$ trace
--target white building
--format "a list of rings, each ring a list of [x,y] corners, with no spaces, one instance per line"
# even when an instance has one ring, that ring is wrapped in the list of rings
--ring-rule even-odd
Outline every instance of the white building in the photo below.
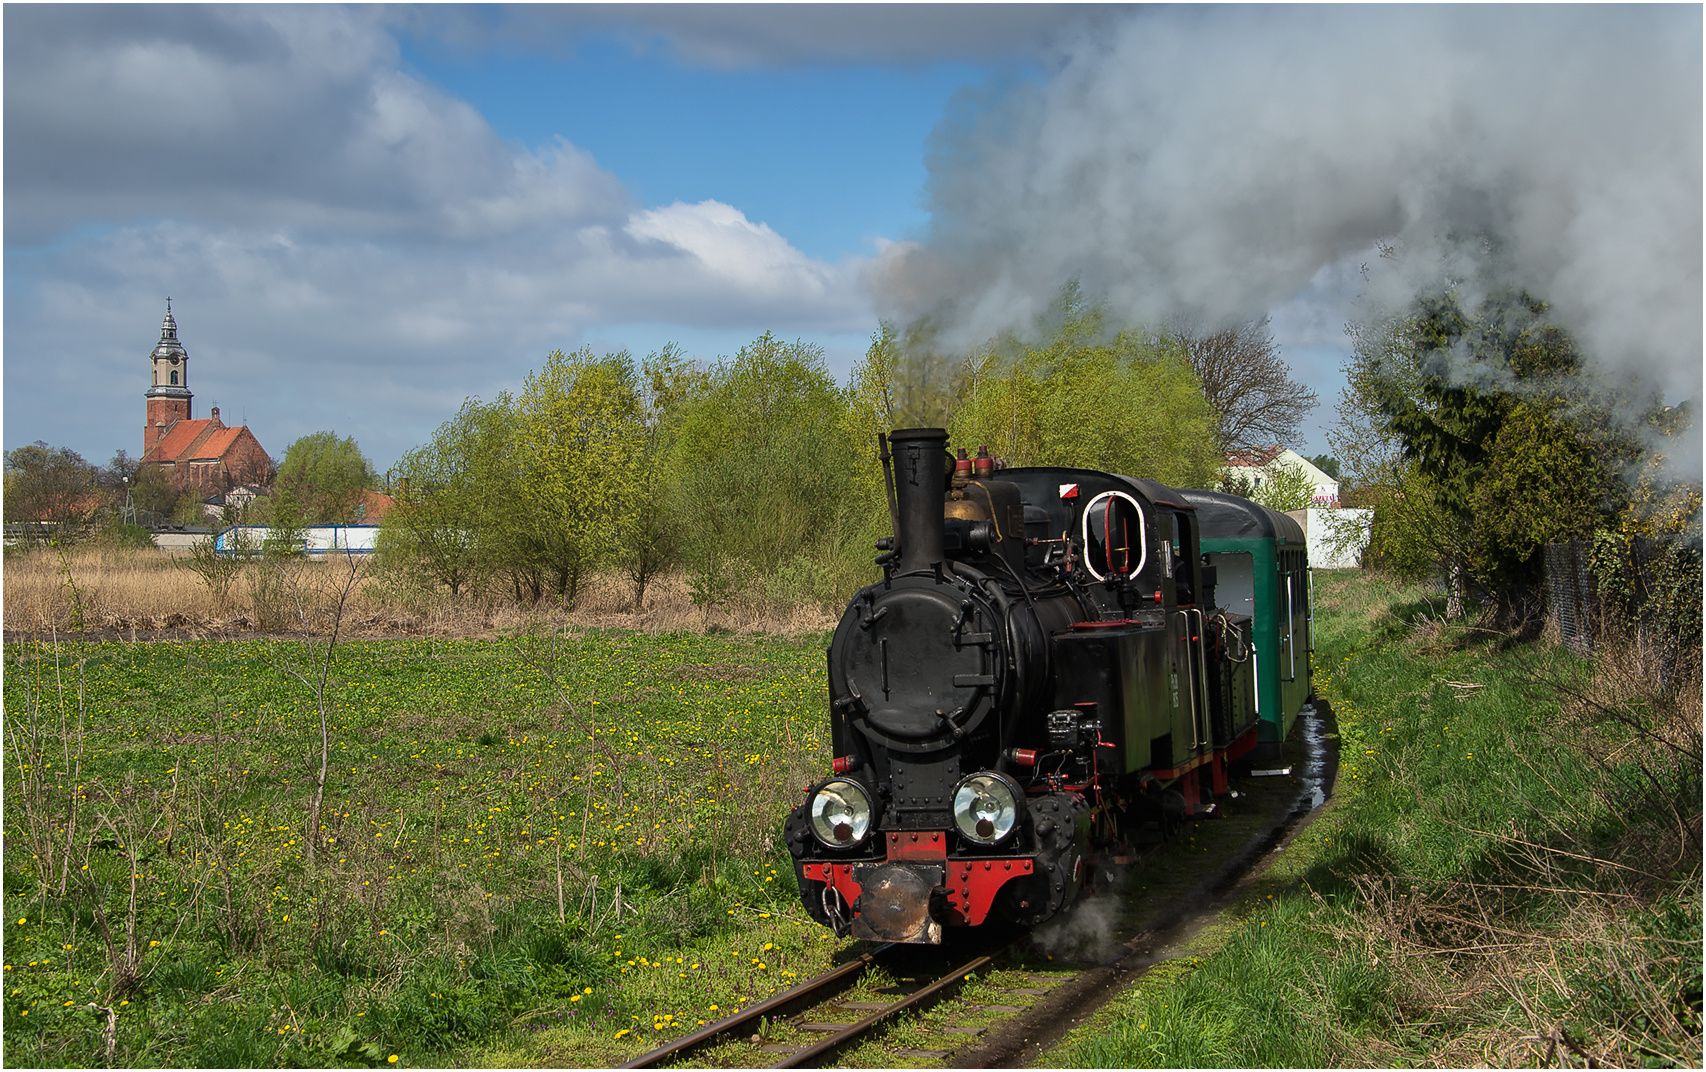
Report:
[[[1288,511],[1286,515],[1299,522],[1305,532],[1307,553],[1310,567],[1320,569],[1358,568],[1371,535],[1373,510],[1338,508],[1333,509],[1311,508],[1306,510]]]
[[[1252,490],[1259,488],[1280,468],[1299,468],[1308,476],[1314,487],[1312,502],[1317,507],[1336,508],[1339,500],[1339,483],[1308,460],[1289,449],[1275,446],[1228,455],[1228,464],[1222,471],[1223,476],[1241,475],[1250,482]]]
[[[299,530],[301,551],[311,557],[323,557],[335,553],[370,554],[375,550],[379,525],[323,525],[305,526]],[[214,536],[215,551],[222,556],[247,557],[258,554],[272,536],[268,526],[242,525],[223,529]]]

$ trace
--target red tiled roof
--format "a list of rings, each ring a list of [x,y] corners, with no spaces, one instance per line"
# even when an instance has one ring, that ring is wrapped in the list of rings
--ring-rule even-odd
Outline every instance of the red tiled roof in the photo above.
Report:
[[[235,428],[228,427],[217,429],[200,446],[196,447],[190,460],[217,459],[223,456],[237,441],[245,430],[240,426]]]
[[[363,520],[369,522],[378,522],[396,503],[392,496],[370,490],[364,489],[358,502],[365,507]]]
[[[1276,445],[1268,447],[1251,449],[1227,454],[1227,466],[1265,467],[1275,459],[1285,448]]]
[[[246,426],[226,427],[216,418],[201,419],[180,419],[171,424],[156,443],[140,460],[147,463],[178,465],[191,462],[222,461],[242,463],[242,457],[233,458],[232,453],[245,438],[252,442],[254,453],[264,453]]]
[[[143,456],[142,461],[159,462],[176,462],[214,422],[210,419],[182,419],[174,422],[156,444]]]

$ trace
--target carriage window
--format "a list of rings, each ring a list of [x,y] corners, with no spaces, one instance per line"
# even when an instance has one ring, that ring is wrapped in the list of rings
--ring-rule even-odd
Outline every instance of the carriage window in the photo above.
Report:
[[[1122,492],[1104,492],[1094,497],[1084,509],[1082,524],[1086,568],[1099,581],[1111,575],[1129,576],[1141,572],[1146,562],[1147,551],[1142,508],[1133,497]]]

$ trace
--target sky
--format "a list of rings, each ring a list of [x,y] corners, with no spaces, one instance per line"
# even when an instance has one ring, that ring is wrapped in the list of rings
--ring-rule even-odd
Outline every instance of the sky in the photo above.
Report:
[[[1144,7],[1037,5],[121,6],[5,5],[3,446],[43,440],[104,464],[119,448],[140,455],[148,359],[170,296],[199,416],[246,424],[273,455],[315,430],[353,436],[382,473],[471,398],[516,390],[553,348],[651,353],[670,341],[710,361],[768,331],[822,346],[830,369],[844,379],[882,319],[931,315],[965,345],[1028,322],[1070,278],[1127,320],[1212,324],[1268,315],[1283,355],[1322,401],[1292,447],[1323,453],[1349,345],[1344,325],[1444,280],[1468,289],[1513,281],[1543,292],[1607,374],[1642,379],[1674,401],[1701,395],[1701,11],[1699,7]]]

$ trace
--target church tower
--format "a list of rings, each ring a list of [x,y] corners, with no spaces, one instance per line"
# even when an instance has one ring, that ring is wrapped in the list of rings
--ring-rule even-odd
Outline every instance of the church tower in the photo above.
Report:
[[[176,323],[172,315],[168,297],[166,315],[163,322],[160,340],[151,354],[152,382],[145,395],[147,408],[143,444],[144,455],[151,450],[174,422],[191,418],[192,395],[187,382],[187,353],[178,340]]]

